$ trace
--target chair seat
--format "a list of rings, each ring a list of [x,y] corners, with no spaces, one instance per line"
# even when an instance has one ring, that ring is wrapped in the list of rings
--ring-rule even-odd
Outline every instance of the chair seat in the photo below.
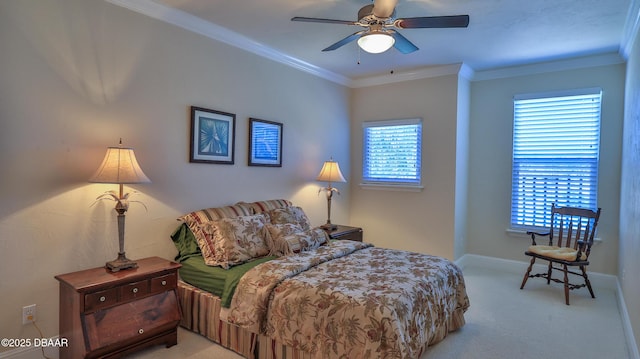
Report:
[[[560,260],[569,261],[576,261],[577,255],[577,250],[571,248],[554,246],[542,245],[533,245],[528,248],[528,252],[537,254],[543,256]],[[580,258],[581,262],[587,260],[586,253],[582,252]]]

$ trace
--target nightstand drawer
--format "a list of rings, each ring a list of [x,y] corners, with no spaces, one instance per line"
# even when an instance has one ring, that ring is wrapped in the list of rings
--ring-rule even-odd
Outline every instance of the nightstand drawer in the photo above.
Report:
[[[129,283],[120,287],[120,300],[125,301],[136,298],[144,296],[149,293],[149,280],[144,280],[137,282]]]
[[[175,273],[171,273],[163,276],[151,279],[151,293],[157,293],[168,290],[176,288],[177,284],[177,277]]]
[[[174,327],[181,321],[175,292],[168,291],[163,293],[125,304],[119,305],[106,310],[95,312],[82,317],[88,334],[86,340],[89,351],[95,351],[116,344],[125,345],[129,343],[138,342]]]
[[[104,308],[117,303],[118,299],[118,288],[113,288],[105,290],[91,293],[85,295],[85,306],[84,311],[87,312]]]

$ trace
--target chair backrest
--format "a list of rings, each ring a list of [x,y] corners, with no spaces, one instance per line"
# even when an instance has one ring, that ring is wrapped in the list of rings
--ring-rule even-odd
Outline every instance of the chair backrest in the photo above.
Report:
[[[587,244],[584,253],[588,258],[594,238],[601,211],[601,207],[595,211],[588,209],[573,207],[557,207],[553,203],[551,212],[550,245],[555,241],[555,245],[562,247],[566,247],[576,249],[578,248],[579,241],[583,241]]]

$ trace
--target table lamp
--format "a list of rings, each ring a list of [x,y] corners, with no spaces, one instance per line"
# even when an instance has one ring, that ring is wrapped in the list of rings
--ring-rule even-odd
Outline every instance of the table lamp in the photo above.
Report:
[[[124,249],[124,235],[125,213],[128,209],[130,200],[128,199],[132,193],[123,194],[123,184],[150,183],[150,179],[144,174],[137,161],[133,148],[122,147],[122,141],[121,139],[118,147],[108,147],[107,152],[101,165],[89,180],[89,182],[102,183],[119,184],[119,194],[112,190],[105,193],[97,198],[97,200],[106,199],[114,200],[116,203],[115,210],[117,213],[119,248],[118,257],[114,260],[106,263],[106,267],[113,272],[130,268],[137,268],[137,263],[127,258]]]
[[[330,159],[329,161],[325,161],[321,170],[319,174],[316,179],[317,181],[328,182],[328,186],[320,189],[318,193],[322,191],[326,191],[327,200],[328,208],[328,216],[326,224],[319,226],[324,229],[333,230],[337,228],[337,226],[331,223],[330,217],[331,213],[331,202],[334,191],[339,194],[339,190],[331,186],[331,182],[346,182],[346,181],[340,170],[339,166],[337,162]]]

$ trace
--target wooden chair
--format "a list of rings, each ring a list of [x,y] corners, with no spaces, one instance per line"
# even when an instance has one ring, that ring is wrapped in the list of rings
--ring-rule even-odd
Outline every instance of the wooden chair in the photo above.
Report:
[[[532,257],[530,264],[524,276],[520,289],[524,288],[528,278],[539,277],[546,278],[548,285],[552,281],[564,284],[566,305],[569,305],[569,290],[587,287],[592,297],[595,298],[585,267],[589,264],[589,257],[594,239],[596,229],[601,211],[600,207],[595,211],[587,209],[572,207],[557,207],[553,204],[551,210],[551,225],[549,231],[543,233],[528,231],[527,234],[531,236],[532,244],[524,254]],[[548,268],[546,273],[530,274],[536,259],[548,260]],[[584,278],[584,284],[570,284],[568,274],[578,275]],[[549,236],[548,245],[537,245],[536,236]],[[564,280],[551,277],[553,269],[564,273]],[[578,267],[581,272],[569,270],[569,267],[573,268]]]

